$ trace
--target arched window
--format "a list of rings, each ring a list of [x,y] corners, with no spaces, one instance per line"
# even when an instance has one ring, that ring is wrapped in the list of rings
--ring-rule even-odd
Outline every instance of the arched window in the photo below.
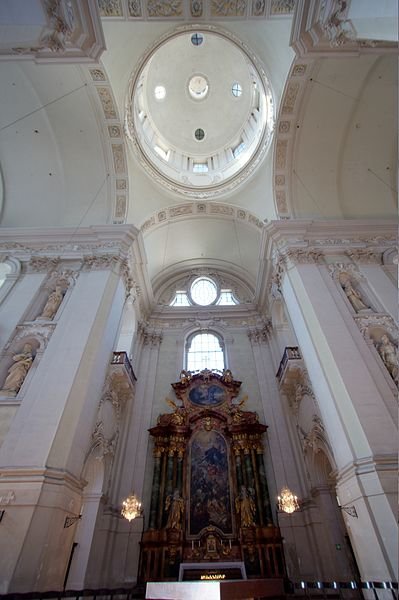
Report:
[[[0,303],[2,302],[16,282],[20,274],[21,267],[20,262],[16,259],[12,257],[9,257],[2,262],[0,258]]]
[[[0,262],[0,288],[5,282],[8,274],[9,275],[12,271],[12,267],[8,264],[4,262]]]
[[[188,341],[186,356],[186,369],[190,371],[194,371],[206,369],[212,370],[216,369],[221,370],[225,369],[224,350],[224,345],[221,339],[213,333],[201,333],[203,332],[194,334]]]

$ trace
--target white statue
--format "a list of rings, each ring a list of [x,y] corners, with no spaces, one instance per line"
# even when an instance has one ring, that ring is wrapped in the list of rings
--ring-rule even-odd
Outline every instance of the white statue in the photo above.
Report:
[[[51,320],[55,315],[63,299],[63,294],[61,286],[56,286],[55,290],[50,294],[45,305],[41,314],[38,318],[39,319]]]
[[[357,312],[364,310],[369,310],[369,307],[363,302],[361,294],[357,290],[353,288],[349,279],[347,279],[342,286],[348,299],[355,310]]]
[[[14,363],[8,370],[8,374],[4,383],[1,392],[11,396],[16,396],[24,381],[33,361],[32,346],[29,344],[25,344],[22,352],[12,356]]]
[[[387,369],[392,377],[397,384],[398,382],[398,362],[397,349],[385,333],[381,338],[380,343],[377,349]]]

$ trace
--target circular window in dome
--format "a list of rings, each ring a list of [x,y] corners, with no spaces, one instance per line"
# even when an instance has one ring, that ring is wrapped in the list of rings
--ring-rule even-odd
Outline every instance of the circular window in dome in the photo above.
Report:
[[[238,97],[242,95],[242,87],[239,83],[235,82],[232,86],[232,92],[233,96]]]
[[[200,75],[195,75],[190,78],[188,86],[189,92],[192,98],[196,100],[201,100],[205,98],[207,94],[209,89],[209,85],[207,80],[204,76]]]
[[[200,141],[204,139],[205,135],[205,133],[203,129],[201,128],[197,128],[194,133],[196,140]]]
[[[207,306],[213,303],[217,299],[218,293],[217,287],[214,281],[207,277],[200,277],[195,279],[190,288],[190,295],[193,302],[201,306]]]
[[[203,42],[203,35],[200,33],[194,33],[191,37],[191,43],[195,46],[200,46]]]
[[[162,100],[165,98],[166,94],[166,90],[164,86],[160,85],[159,85],[155,87],[154,91],[154,95],[157,100]]]

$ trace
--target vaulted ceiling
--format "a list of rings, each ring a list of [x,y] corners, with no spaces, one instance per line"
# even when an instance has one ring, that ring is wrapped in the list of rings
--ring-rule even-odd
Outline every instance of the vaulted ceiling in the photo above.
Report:
[[[260,263],[260,249],[264,222],[282,216],[292,218],[356,218],[391,217],[396,214],[395,167],[397,154],[396,141],[397,72],[395,55],[373,51],[347,56],[342,51],[327,55],[312,53],[296,56],[290,44],[293,30],[297,31],[299,15],[289,11],[271,14],[270,3],[260,18],[250,14],[235,18],[207,12],[207,25],[235,37],[262,65],[272,87],[276,121],[273,143],[256,167],[241,184],[216,197],[187,196],[160,184],[149,172],[124,135],[125,106],[130,78],[144,55],[164,36],[183,27],[194,30],[195,19],[187,15],[150,20],[149,3],[141,2],[145,15],[136,20],[125,15],[106,16],[106,2],[99,1],[101,11],[96,13],[106,47],[99,62],[89,57],[86,62],[57,59],[42,62],[32,53],[0,61],[0,165],[3,176],[1,227],[71,226],[131,222],[142,231],[150,279],[158,281],[161,274],[200,264],[222,265],[244,279],[255,289]],[[210,122],[214,128],[226,129],[226,119],[219,109]],[[168,60],[168,81],[172,81],[176,66],[171,55]],[[179,127],[179,102],[177,98],[174,127]],[[188,73],[197,71],[194,63],[187,65]],[[283,198],[285,208],[280,210],[276,199]],[[108,5],[121,6],[125,12],[127,4],[115,2]],[[4,15],[0,15],[0,32],[4,26]]]

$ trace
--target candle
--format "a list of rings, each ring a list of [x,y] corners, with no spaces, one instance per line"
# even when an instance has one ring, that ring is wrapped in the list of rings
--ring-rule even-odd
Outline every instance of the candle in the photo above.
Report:
[[[232,546],[231,542],[231,539],[229,539],[229,546],[230,550]]]
[[[191,547],[193,551],[194,549],[194,542],[192,539],[192,542]]]

